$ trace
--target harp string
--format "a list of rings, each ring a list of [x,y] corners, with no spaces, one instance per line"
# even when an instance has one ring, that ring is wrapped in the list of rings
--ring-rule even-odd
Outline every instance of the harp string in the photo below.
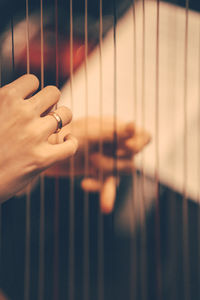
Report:
[[[114,146],[113,149],[114,149],[113,153],[114,163],[113,174],[116,178],[116,188],[117,186],[117,175],[118,177],[117,170],[117,157],[116,153],[117,145],[117,46],[116,41],[117,35],[116,37],[117,18],[117,11],[116,0],[113,0],[113,36],[114,50],[113,54],[114,68],[114,79],[113,77],[114,82],[113,89],[114,87],[113,100],[113,114],[114,127],[113,142]]]
[[[83,234],[84,238],[83,247],[83,282],[83,298],[84,300],[88,300],[89,298],[89,285],[90,281],[89,270],[90,269],[89,262],[89,196],[88,191],[84,191],[84,230]],[[88,136],[88,2],[89,1],[85,0],[85,22],[84,26],[85,38],[84,44],[85,48],[85,58],[84,62],[85,72],[85,126],[85,135],[84,160],[84,177],[87,178],[89,174],[89,143],[87,138]]]
[[[198,194],[198,228],[197,232],[198,248],[198,274],[200,274],[200,187],[199,185]],[[198,82],[199,80],[198,93],[199,104],[198,111],[198,128],[200,133],[200,51],[199,52],[199,67]],[[197,148],[198,154],[198,162],[197,166],[198,170],[198,182],[200,182],[200,135],[198,135],[198,146],[197,144],[198,150]],[[199,46],[198,48],[200,49],[200,19],[199,22]],[[200,284],[198,287],[198,294],[200,297]]]
[[[102,7],[102,0],[99,0],[99,87],[100,85],[99,94],[99,106],[100,110],[99,113],[100,121],[99,119],[100,124],[99,139],[99,152],[101,156],[103,153],[102,129],[103,121],[103,101],[102,88],[103,84],[102,83],[103,79],[102,64],[102,55],[103,33],[103,28]],[[104,251],[103,253],[104,245],[104,227],[103,216],[101,210],[101,204],[99,208],[98,219],[98,300],[103,300],[104,298]],[[99,172],[99,177],[100,187],[104,186],[103,185],[103,171],[102,167],[100,167]]]
[[[2,279],[2,270],[1,272],[2,268],[2,205],[0,202],[0,283]],[[0,89],[2,86],[2,61],[1,50],[0,53]]]
[[[132,254],[130,257],[130,279],[129,283],[130,289],[130,299],[133,300],[137,299],[137,246],[137,242],[135,237],[136,221],[136,205],[137,193],[136,195],[137,189],[137,171],[138,170],[134,169],[132,175],[132,196],[130,199],[131,210],[130,217],[130,253]],[[133,0],[132,5],[133,28],[133,83],[133,122],[137,123],[137,79],[136,81],[137,66],[136,62],[137,62],[136,38],[136,13],[135,0]]]
[[[146,216],[145,209],[145,194],[144,187],[145,189],[144,161],[144,155],[142,152],[141,161],[141,193],[140,214],[140,220],[141,232],[140,243],[141,247],[140,262],[140,287],[141,299],[146,299],[147,297],[147,274],[146,241],[146,221],[145,214]],[[146,74],[145,73],[146,69],[145,58],[146,36],[145,23],[145,0],[142,0],[142,71],[141,75],[142,75],[141,81],[142,85],[141,90],[142,88],[141,95],[141,108],[142,124],[143,129],[145,125],[145,78]]]
[[[55,33],[56,45],[55,43],[56,51],[56,86],[59,87],[59,63],[58,59],[59,55],[58,48],[59,44],[58,37],[58,0],[55,0]]]
[[[14,19],[12,14],[11,17],[11,34],[12,50],[12,69],[14,74],[15,68],[15,54],[14,49],[15,51],[14,46]]]
[[[59,179],[57,176],[55,179],[55,203],[54,222],[54,278],[53,295],[54,295],[53,299],[59,299],[59,257]]]
[[[30,52],[29,37],[29,0],[26,0],[26,39],[27,55],[27,74],[31,73],[30,72]]]
[[[156,273],[157,291],[157,295],[158,299],[162,299],[162,286],[161,275],[162,277],[161,269],[161,265],[160,232],[160,206],[159,177],[159,124],[159,110],[160,106],[159,95],[159,67],[160,69],[159,60],[159,56],[160,52],[159,45],[159,38],[160,30],[159,32],[160,12],[160,0],[156,0],[156,66],[155,75],[156,73],[155,88],[155,142],[155,214],[156,212],[155,221],[155,237],[156,241],[155,242],[157,262],[156,267]]]
[[[45,267],[44,262],[45,264],[44,257],[44,250],[45,226],[45,219],[44,221],[45,215],[45,182],[44,175],[43,173],[40,177],[40,218],[39,239],[39,264],[38,285],[38,300],[43,300],[44,298],[44,269]],[[41,89],[45,88],[44,87],[44,40],[43,19],[43,0],[40,0],[40,25],[41,37],[40,41],[41,45]]]
[[[114,72],[113,82],[114,80],[113,89],[113,119],[114,127],[113,125],[114,130],[113,135],[113,157],[114,161],[113,170],[113,175],[116,181],[115,184],[116,191],[117,189],[117,180],[118,176],[117,165],[117,143],[117,42],[116,38],[117,38],[116,34],[117,20],[117,11],[116,0],[113,0],[113,42],[114,48],[113,52]],[[111,223],[111,238],[110,236],[111,241],[110,246],[111,244],[111,253],[115,253],[116,249],[114,244],[115,240],[114,223],[114,211],[110,217]],[[114,264],[113,255],[110,256],[111,279],[110,281],[112,286],[114,286],[113,281],[113,273],[114,267],[113,269]],[[117,192],[115,198],[116,196],[115,202],[117,199]],[[110,295],[113,296],[113,294]]]
[[[69,290],[69,300],[73,300],[74,298],[75,287],[74,283],[75,273],[75,264],[74,249],[75,251],[74,242],[74,237],[75,233],[74,224],[75,219],[74,208],[74,199],[75,201],[74,192],[74,160],[73,156],[70,160],[70,188],[69,219],[69,264],[68,262],[69,268],[68,274]],[[70,82],[71,104],[71,108],[73,112],[73,58],[73,0],[70,0]],[[73,127],[73,122],[72,125]]]
[[[54,279],[53,292],[54,298],[52,299],[59,299],[59,248],[59,178],[60,177],[56,176],[55,181],[55,198],[54,206],[55,204],[54,211],[54,263]],[[59,44],[58,37],[58,4],[57,0],[55,0],[54,7],[55,5],[55,51],[56,73],[56,86],[59,87],[59,69],[58,54],[59,56],[58,48]],[[54,108],[57,109],[57,103]]]
[[[188,89],[188,36],[188,22],[189,12],[188,14],[189,6],[189,0],[186,0],[185,5],[186,6],[185,11],[185,30],[184,65],[184,92],[183,105],[184,113],[183,111],[184,117],[184,127],[183,150],[183,177],[184,175],[183,182],[183,212],[182,210],[183,218],[183,271],[184,293],[184,300],[190,300],[190,293],[189,282],[190,278],[189,259],[189,239],[188,216],[188,207],[187,190],[188,172],[187,161],[188,153],[187,149],[188,143],[188,130],[187,109],[188,99],[187,95]]]
[[[30,222],[31,204],[31,187],[29,186],[27,187],[26,196],[26,219],[25,238],[26,236],[25,245],[25,261],[24,280],[24,300],[29,300],[30,290],[30,236],[31,232],[30,227]]]
[[[25,234],[25,238],[26,236],[25,243],[25,259],[24,280],[24,300],[29,300],[30,290],[30,235],[31,231],[30,226],[31,219],[30,221],[31,207],[31,185],[28,185],[26,192],[26,215]],[[26,47],[27,63],[26,61],[27,69],[27,74],[31,73],[30,72],[30,60],[29,33],[29,4],[28,0],[26,0]]]
[[[169,199],[169,208],[167,212],[169,216],[168,240],[169,242],[169,262],[170,260],[169,269],[169,273],[172,278],[177,272],[177,256],[179,255],[176,247],[178,231],[177,232],[178,224],[176,213],[176,201],[177,197],[173,192]],[[171,85],[171,89],[169,86],[169,91],[168,98],[171,99],[169,105],[171,106],[175,105],[176,101],[176,97],[175,93],[177,84],[175,71],[173,74],[174,75],[170,74],[172,84]],[[175,66],[175,70],[177,70],[177,56],[176,52],[177,46],[177,40],[176,40],[172,49],[169,48],[168,55],[167,59],[170,60],[172,54],[173,56],[173,60],[171,64]],[[175,5],[172,13],[175,20],[168,28],[169,37],[173,32],[177,32],[177,9]],[[171,300],[175,300],[178,298],[177,289],[177,285],[176,281],[173,281],[169,296]],[[176,116],[175,111],[172,111],[171,117],[169,121],[172,125],[170,128],[170,133],[175,140],[176,137],[174,133],[174,129],[173,125],[175,124]],[[176,159],[172,157],[173,173],[175,174]],[[175,190],[175,186],[173,185],[171,190]]]

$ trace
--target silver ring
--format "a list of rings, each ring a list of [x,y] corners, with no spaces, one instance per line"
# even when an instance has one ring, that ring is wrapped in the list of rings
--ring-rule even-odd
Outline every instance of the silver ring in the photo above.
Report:
[[[51,112],[47,115],[50,115],[54,117],[57,122],[57,127],[54,133],[57,133],[61,130],[62,126],[62,120],[60,116],[55,112]]]

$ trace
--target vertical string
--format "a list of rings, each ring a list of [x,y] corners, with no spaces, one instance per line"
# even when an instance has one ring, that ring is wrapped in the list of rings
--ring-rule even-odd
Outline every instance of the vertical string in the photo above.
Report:
[[[29,37],[29,0],[26,0],[26,39],[27,55],[27,74],[31,73],[30,72],[30,52]]]
[[[13,15],[11,15],[11,38],[12,42],[11,40],[12,44],[12,70],[14,74],[15,71],[15,59],[14,44],[14,24]]]
[[[137,52],[136,35],[137,30],[136,23],[136,0],[133,0],[132,8],[133,18],[133,47],[134,51],[133,56],[133,72],[134,80],[133,84],[134,94],[134,114],[133,119],[136,123],[137,119]]]
[[[197,234],[198,234],[197,238],[198,242],[198,277],[200,280],[200,187],[199,185],[198,194],[198,229]],[[198,79],[199,83],[198,90],[198,97],[199,101],[198,110],[198,128],[200,133],[200,50],[199,52],[199,70]],[[197,146],[198,156],[197,168],[198,176],[198,182],[200,182],[200,135],[198,135],[198,142]],[[200,49],[200,21],[199,23],[199,51]],[[198,285],[198,293],[200,299],[200,285]]]
[[[113,144],[113,157],[114,159],[113,174],[116,181],[115,185],[117,189],[117,180],[118,176],[117,171],[117,124],[117,52],[116,35],[117,17],[117,13],[116,0],[113,0],[113,38],[114,50],[113,54],[114,68],[114,79],[113,77],[114,83],[113,87],[114,89],[113,93],[114,97],[113,96],[114,113],[113,119],[114,123]],[[111,219],[112,232],[111,241],[111,252],[114,254],[116,250],[114,246],[114,214],[112,214]],[[114,271],[113,265],[114,261],[113,260],[113,256],[112,254],[110,261],[111,268],[111,272],[113,278],[113,274],[113,269]],[[111,277],[112,289],[113,290],[115,288],[113,283],[113,279]],[[111,296],[112,298],[114,293],[112,292]],[[117,197],[117,192],[116,194],[116,199]]]
[[[104,237],[103,230],[104,232],[103,216],[101,210],[102,209],[99,209],[98,222],[98,300],[103,300],[104,298],[104,255],[103,251],[104,247]],[[102,0],[99,0],[99,64],[100,68],[99,72],[100,79],[99,84],[100,92],[99,96],[100,118],[100,122],[99,143],[99,151],[102,156],[103,154],[103,146],[102,136],[103,114],[103,103],[102,90],[103,86],[102,81],[103,83],[102,64],[102,46],[103,40],[102,42],[103,30],[102,8]],[[99,177],[100,185],[102,188],[103,182],[103,170],[101,167],[99,171]]]
[[[56,46],[55,44],[56,48],[56,86],[59,87],[59,62],[58,57],[59,59],[58,44],[58,0],[55,0],[55,32]]]
[[[131,229],[130,232],[131,236],[130,237],[130,254],[131,252],[130,259],[130,300],[136,300],[137,298],[137,245],[135,236],[136,224],[136,209],[135,211],[136,206],[135,205],[137,197],[136,195],[137,189],[137,171],[135,168],[132,175],[132,191],[131,204],[130,225]],[[135,0],[133,0],[132,4],[133,24],[133,98],[133,107],[134,105],[133,111],[134,113],[133,118],[133,122],[137,120],[137,82],[136,77],[137,71],[137,67],[136,63],[137,59],[136,38],[136,13]]]
[[[2,270],[1,272],[2,268],[2,205],[0,202],[0,283],[1,285],[2,277]],[[2,63],[1,50],[0,53],[0,89],[2,86]]]
[[[187,114],[187,101],[188,101],[187,97],[188,73],[188,66],[187,68],[188,62],[188,18],[189,0],[186,0],[185,5],[186,5],[185,12],[185,38],[184,61],[184,97],[183,101],[184,117],[184,129],[183,152],[183,174],[184,178],[183,185],[183,237],[183,269],[184,291],[184,298],[185,300],[189,300],[190,298],[190,291],[189,282],[190,278],[189,271],[189,248],[188,225],[188,210],[187,187],[188,172],[187,167],[187,155],[188,157],[187,148],[188,138],[187,133],[188,129]]]
[[[85,141],[84,156],[85,160],[84,165],[84,173],[86,178],[88,177],[89,173],[89,145],[87,137],[88,137],[88,56],[88,6],[88,2],[89,1],[85,0],[85,24],[84,28],[85,32],[85,62],[84,60],[85,68],[85,138],[86,136]],[[83,298],[84,300],[88,300],[89,298],[89,196],[87,191],[85,192],[84,193],[84,267],[83,265],[84,274],[83,285],[84,283],[83,292]]]
[[[155,193],[156,197],[155,202],[155,211],[156,215],[155,219],[155,223],[156,229],[155,227],[156,251],[157,262],[156,267],[157,295],[157,299],[162,299],[162,286],[161,269],[160,236],[160,210],[159,212],[160,207],[159,182],[159,103],[159,49],[159,29],[160,7],[160,0],[157,0],[156,7],[157,5],[156,26],[156,74],[155,89],[156,93],[155,98],[155,145],[156,143],[155,150]]]
[[[54,278],[53,295],[53,299],[55,300],[59,299],[59,179],[57,176],[55,179],[55,199],[54,224]]]
[[[167,228],[168,232],[167,233],[167,238],[169,242],[168,244],[169,262],[167,269],[168,274],[172,279],[177,270],[177,259],[178,255],[177,242],[177,233],[178,235],[177,229],[179,225],[176,215],[177,214],[176,209],[177,194],[175,192],[171,192],[168,200],[169,204],[167,206],[168,208],[166,214],[168,217],[169,228]],[[174,129],[176,122],[177,117],[176,112],[172,107],[176,105],[176,86],[177,88],[176,71],[172,74],[168,72],[169,74],[167,80],[172,83],[169,85],[167,97],[168,97],[172,112],[168,119],[172,126],[167,129],[171,131],[172,141],[175,137],[175,133]],[[177,45],[178,41],[174,39],[173,46],[169,46],[167,59],[170,63],[169,68],[174,67],[174,70],[177,70]],[[167,35],[170,36],[175,33],[176,36],[177,32],[177,11],[178,7],[174,6],[173,8],[172,15],[174,21],[169,23]],[[176,280],[173,280],[171,286],[169,296],[170,300],[175,300],[178,298],[178,294],[177,284]],[[173,166],[173,172],[175,175],[176,167],[175,169],[176,164],[176,160],[175,156],[171,158],[171,163]],[[172,185],[170,190],[175,191],[175,185]],[[174,181],[174,177],[170,180]]]
[[[54,219],[54,281],[53,298],[54,300],[59,299],[59,178],[60,177],[56,176],[55,181],[55,198]],[[59,69],[58,54],[59,56],[58,47],[58,5],[57,0],[55,0],[55,45],[56,55],[55,60],[56,58],[56,86],[59,87]],[[57,103],[54,108],[57,109]]]
[[[25,262],[24,281],[24,300],[29,300],[30,294],[30,214],[31,196],[31,187],[30,184],[27,188],[26,197],[26,226],[25,231],[26,229],[25,238],[26,236],[25,245]]]
[[[74,159],[73,156],[70,160],[70,199],[69,220],[69,274],[68,278],[69,282],[69,300],[73,300],[74,298],[74,293],[75,289],[74,285],[75,271],[74,250],[74,237],[75,233],[74,226]],[[70,79],[71,101],[71,108],[73,112],[73,0],[70,0]],[[72,125],[73,127],[73,122]]]
[[[113,99],[114,103],[114,133],[113,137],[114,147],[113,146],[114,150],[113,156],[115,160],[114,167],[114,176],[118,177],[117,176],[117,158],[116,154],[117,144],[117,56],[116,37],[116,31],[117,19],[117,15],[116,0],[113,0],[113,35],[114,51],[113,55],[114,65],[114,95]],[[116,185],[117,187],[117,184]]]
[[[25,232],[26,230],[25,237],[25,261],[24,280],[24,300],[29,300],[30,294],[30,217],[31,207],[30,209],[31,201],[31,185],[28,185],[26,193],[26,225]],[[31,73],[30,72],[30,67],[29,38],[29,4],[28,0],[26,0],[26,37],[27,67],[27,74]]]
[[[141,299],[147,299],[147,269],[146,248],[146,228],[145,207],[145,199],[144,186],[145,182],[144,171],[144,155],[142,152],[141,163],[141,193],[140,214],[140,220],[141,232],[140,243],[141,247],[140,262],[140,287]],[[142,126],[144,129],[145,123],[145,49],[146,45],[145,36],[145,0],[143,0],[142,3],[142,76],[141,80],[142,84],[141,98],[142,106],[141,104],[142,114]]]
[[[44,298],[44,248],[45,226],[44,222],[45,206],[45,192],[44,181],[44,177],[43,173],[40,177],[40,223],[39,244],[39,266],[38,287],[38,300],[43,300]],[[44,87],[44,45],[43,24],[43,0],[40,0],[40,20],[41,40],[41,89],[45,88]]]

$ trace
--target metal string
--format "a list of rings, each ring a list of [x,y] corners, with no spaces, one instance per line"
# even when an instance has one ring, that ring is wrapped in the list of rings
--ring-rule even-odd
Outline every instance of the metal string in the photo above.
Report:
[[[55,195],[54,222],[54,278],[53,300],[54,299],[59,299],[59,178],[60,177],[56,176],[55,181]],[[55,0],[55,47],[56,53],[55,57],[56,63],[56,86],[59,87],[59,63],[58,58],[59,54],[58,49],[58,4],[57,0]],[[57,103],[54,108],[57,109]]]
[[[85,69],[85,126],[85,135],[84,160],[84,172],[85,178],[87,178],[89,174],[89,145],[87,137],[88,137],[88,56],[88,2],[89,1],[85,0],[85,22],[84,26],[85,36],[85,59],[84,63]],[[89,295],[89,268],[90,270],[89,263],[89,195],[87,191],[85,191],[84,194],[84,233],[83,231],[84,237],[83,253],[84,259],[83,268],[84,272],[83,277],[84,275],[83,282],[83,298],[84,300],[88,300],[90,296]]]
[[[24,280],[24,300],[29,300],[30,294],[30,233],[31,235],[30,229],[30,225],[31,219],[30,221],[31,205],[31,184],[27,186],[26,197],[26,225],[25,231],[26,229],[25,238],[25,259]],[[31,73],[30,72],[30,57],[29,36],[29,0],[26,0],[26,38],[27,68],[27,74]]]
[[[140,287],[141,299],[146,299],[147,297],[147,267],[146,246],[146,232],[145,199],[145,194],[144,190],[145,186],[144,163],[144,155],[142,152],[141,163],[141,194],[140,215],[141,236],[140,239],[141,248],[140,261]],[[142,85],[141,97],[142,121],[142,126],[144,129],[145,123],[145,72],[146,68],[145,59],[145,49],[146,45],[145,34],[146,30],[145,29],[145,0],[143,0],[142,3],[142,81],[141,79]]]
[[[30,72],[30,52],[29,37],[29,0],[26,0],[26,42],[27,52],[26,50],[27,56],[27,74],[31,73]]]
[[[103,300],[104,298],[104,254],[103,250],[104,248],[104,232],[103,234],[104,229],[103,216],[101,210],[101,208],[99,208],[98,221],[98,300]],[[100,88],[99,101],[100,113],[99,111],[100,118],[100,122],[99,143],[99,153],[103,155],[103,145],[102,136],[103,114],[103,110],[102,85],[103,76],[102,69],[102,46],[103,41],[102,39],[103,33],[103,29],[102,8],[102,0],[99,0],[99,67],[100,65],[99,74],[100,77],[99,82]],[[102,188],[103,182],[103,170],[101,167],[99,170],[99,179],[100,185]]]
[[[178,221],[176,217],[176,204],[177,196],[175,192],[171,192],[169,202],[169,207],[167,213],[169,217],[168,242],[169,240],[169,260],[170,262],[168,266],[169,272],[171,279],[177,271],[177,245],[176,247],[177,239],[177,233]],[[176,75],[174,71],[173,75],[169,75],[174,77],[170,79],[172,83],[169,88],[168,97],[170,102],[169,104],[172,108],[176,102],[176,98],[175,91],[177,83],[176,80]],[[177,56],[176,52],[177,44],[177,40],[176,40],[172,49],[169,48],[168,55],[168,60],[171,59],[171,55],[173,55],[173,60],[171,63],[175,68],[176,71],[177,67]],[[175,16],[175,20],[168,28],[168,36],[172,35],[173,33],[177,31],[177,9],[174,5],[172,14]],[[177,293],[177,282],[174,280],[171,287],[169,296],[171,300],[176,300],[178,296]],[[168,122],[172,124],[170,131],[173,138],[175,138],[174,129],[173,125],[175,124],[176,117],[176,113],[173,109],[170,117]],[[171,162],[173,166],[173,173],[175,173],[175,165],[176,161],[175,158],[171,158]],[[172,186],[172,191],[175,191],[175,186]]]
[[[38,285],[38,300],[43,300],[44,298],[44,251],[45,243],[44,245],[45,229],[45,219],[44,221],[45,215],[45,188],[44,177],[43,173],[40,177],[40,223],[39,244],[39,264]],[[44,40],[43,19],[43,0],[40,0],[40,22],[41,38],[40,43],[41,41],[41,89],[45,88],[44,87]]]
[[[198,248],[198,275],[200,279],[200,187],[199,185],[198,194],[198,228],[197,232]],[[198,112],[198,128],[200,133],[200,51],[199,52],[199,70],[198,79],[199,83],[198,92],[199,105]],[[197,172],[198,170],[198,182],[200,182],[200,135],[198,135],[197,147],[198,155]],[[199,46],[198,48],[200,49],[200,20],[199,23]],[[200,284],[198,287],[198,294],[200,298]]]
[[[11,17],[11,32],[12,46],[12,68],[14,74],[15,68],[15,59],[14,44],[14,25],[13,14]]]
[[[2,267],[2,203],[0,203],[0,282],[1,284],[2,271],[1,271],[2,269],[1,265]],[[0,52],[0,89],[2,85],[2,63],[1,50]]]
[[[113,140],[113,157],[114,159],[113,174],[116,181],[116,190],[117,188],[117,180],[118,176],[117,165],[117,136],[117,43],[116,38],[117,38],[116,34],[117,20],[117,11],[116,0],[113,0],[113,39],[114,49],[113,53],[114,69],[114,79],[113,77],[114,82],[113,89],[114,89],[113,98],[113,104],[114,108],[113,113],[114,113],[113,120],[114,124],[113,129],[114,127]],[[115,288],[114,287],[113,276],[113,267],[114,263],[113,256],[116,250],[114,246],[114,212],[111,217],[111,227],[112,231],[111,242],[111,249],[113,254],[110,259],[111,271],[112,277],[110,282],[112,283],[111,289]],[[116,200],[114,201],[117,201],[117,192],[116,195]],[[113,298],[113,291],[111,295]]]
[[[130,299],[132,300],[136,300],[137,298],[137,242],[135,237],[136,223],[136,210],[137,188],[137,170],[135,169],[133,170],[132,179],[132,192],[131,203],[130,226],[130,254],[131,252],[130,259]],[[134,113],[133,118],[133,122],[137,123],[137,82],[136,78],[137,70],[137,61],[136,38],[136,9],[135,4],[136,4],[135,0],[133,0],[132,4],[133,24],[133,79],[134,77],[133,84],[133,104],[134,108],[133,111]]]
[[[75,272],[75,268],[74,249],[75,251],[74,242],[74,237],[75,233],[74,226],[74,177],[74,160],[73,156],[70,160],[70,195],[69,222],[69,270],[68,274],[69,288],[69,300],[73,300],[74,298],[75,287],[74,284]],[[70,0],[70,79],[71,101],[71,108],[73,112],[73,0]],[[73,127],[73,122],[72,125]]]
[[[183,174],[184,178],[183,187],[183,239],[183,269],[184,291],[184,300],[190,300],[190,293],[189,282],[190,276],[189,271],[190,273],[189,266],[189,238],[188,233],[189,235],[188,228],[188,210],[187,187],[188,174],[187,163],[187,159],[188,151],[187,153],[188,135],[187,133],[188,129],[187,112],[187,108],[188,96],[187,98],[188,84],[188,18],[189,0],[186,0],[185,5],[186,5],[185,12],[185,36],[184,59],[184,97],[183,101],[184,117],[184,129],[183,152]]]
[[[160,210],[159,212],[160,207],[159,178],[159,109],[160,105],[159,96],[159,67],[160,69],[159,62],[159,29],[160,7],[160,0],[157,0],[156,5],[157,9],[156,18],[156,68],[156,74],[155,89],[156,93],[155,98],[155,144],[156,142],[155,151],[155,211],[156,215],[155,219],[155,223],[156,255],[157,259],[156,270],[157,292],[157,297],[158,299],[162,299],[162,295],[161,266],[161,260],[160,237]]]
[[[30,236],[31,232],[30,229],[30,221],[31,203],[31,188],[30,184],[27,188],[26,197],[26,226],[25,231],[26,229],[25,238],[25,261],[24,280],[24,300],[29,300],[30,296]]]

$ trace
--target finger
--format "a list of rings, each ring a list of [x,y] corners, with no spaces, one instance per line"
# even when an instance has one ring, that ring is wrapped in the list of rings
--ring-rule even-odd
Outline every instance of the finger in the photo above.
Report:
[[[50,108],[55,105],[58,101],[60,97],[60,93],[61,94],[58,88],[54,86],[48,86],[44,88],[43,89],[28,100],[30,102],[34,105],[34,108],[40,115],[45,112]]]
[[[35,75],[30,74],[26,74],[17,79],[11,83],[3,87],[2,89],[12,89],[16,94],[24,99],[31,95],[38,89],[39,85],[39,81]]]
[[[113,141],[114,139],[114,132],[116,132],[117,137],[117,141],[120,142],[120,141],[128,138],[134,135],[135,129],[135,125],[132,123],[123,123],[119,121],[118,121],[116,125],[114,122],[108,125],[105,121],[103,124],[102,135],[103,141]]]
[[[134,168],[133,163],[134,162],[130,159],[117,159],[112,157],[106,156],[102,154],[98,153],[95,153],[90,156],[90,160],[94,168],[95,167],[96,169],[100,169],[105,173],[112,173],[114,170],[116,168],[118,172],[124,173],[128,173],[132,172]]]
[[[84,178],[81,182],[81,186],[84,191],[89,192],[96,193],[94,192],[99,192],[101,188],[101,184],[99,180],[92,178]]]
[[[55,134],[51,134],[48,138],[48,142],[51,144],[55,144],[62,143],[64,141],[66,136],[67,136],[71,133],[70,129],[68,125],[67,125],[63,127],[60,132],[59,132]]]
[[[119,128],[117,132],[118,141],[119,140],[123,140],[133,136],[135,133],[135,125],[132,121],[131,123],[124,124],[120,127]]]
[[[137,154],[139,152],[150,142],[151,138],[150,134],[144,131],[138,131],[136,135],[132,138],[126,140],[125,143],[125,147],[129,150],[133,152],[133,154]]]
[[[46,116],[41,118],[42,125],[41,123],[41,125],[44,131],[49,135],[53,133],[57,130],[58,125],[58,121],[56,119],[53,115],[46,115]],[[69,123],[71,122],[72,118],[72,114],[71,110],[66,107],[62,106],[53,112],[55,113],[60,117],[62,121],[62,125],[63,127]]]
[[[127,124],[124,123],[119,121],[115,124],[114,120],[110,118],[104,118],[103,122],[99,119],[91,117],[89,117],[86,121],[82,119],[76,120],[76,126],[74,126],[73,131],[73,132],[76,136],[85,137],[91,142],[96,143],[101,138],[103,142],[108,142],[112,143],[114,139],[114,132],[117,132],[117,138],[118,140],[125,139],[130,137],[134,134],[135,130],[135,126],[133,123]],[[85,129],[86,127],[85,125],[87,121],[87,133]]]
[[[133,152],[131,150],[127,149],[120,148],[119,150],[118,148],[116,152],[117,158],[129,158],[129,159],[133,156]]]
[[[104,181],[100,195],[100,203],[101,211],[106,214],[107,214],[111,213],[114,207],[114,205],[116,197],[116,178],[112,176],[110,176]]]
[[[115,143],[117,144],[111,143],[103,143],[103,151],[102,151],[105,156],[114,156],[114,155],[118,158],[129,158],[133,156],[133,152],[132,150],[125,147],[124,142],[126,141],[121,142]],[[96,151],[99,149],[97,148],[95,149],[97,149]],[[95,150],[94,146],[93,149]]]
[[[50,145],[51,149],[50,154],[49,165],[52,165],[53,163],[61,161],[66,159],[74,155],[78,147],[78,143],[77,139],[73,136],[72,135],[68,135],[66,139],[63,143],[52,145]]]

